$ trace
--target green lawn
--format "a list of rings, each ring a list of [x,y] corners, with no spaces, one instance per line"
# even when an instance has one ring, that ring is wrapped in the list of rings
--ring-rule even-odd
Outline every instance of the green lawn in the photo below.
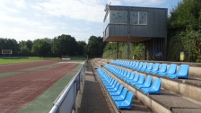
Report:
[[[27,62],[31,62],[43,60],[61,60],[61,58],[57,57],[21,57],[19,58],[18,58],[14,59],[16,58],[10,59],[6,59],[0,58],[0,64],[7,64],[18,63]],[[77,59],[73,58],[75,59],[70,60],[70,62],[83,62],[86,60],[82,59]]]
[[[27,59],[0,59],[0,64],[10,64],[15,63],[28,62],[38,61],[40,60]]]

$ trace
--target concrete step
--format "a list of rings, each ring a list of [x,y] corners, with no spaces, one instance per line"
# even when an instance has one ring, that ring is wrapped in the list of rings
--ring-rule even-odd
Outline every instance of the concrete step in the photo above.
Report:
[[[98,82],[96,81],[95,76],[93,73],[92,67],[91,66],[89,61],[86,66],[85,74],[84,79],[83,85],[82,83],[81,85],[81,89],[79,93],[78,94],[76,104],[76,113],[114,113],[113,110],[110,109],[110,106],[108,106],[107,102],[104,95],[101,90],[101,88]]]

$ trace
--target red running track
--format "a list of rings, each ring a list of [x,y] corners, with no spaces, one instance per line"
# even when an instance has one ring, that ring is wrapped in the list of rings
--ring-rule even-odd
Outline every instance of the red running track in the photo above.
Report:
[[[23,73],[3,78],[0,78],[0,112],[5,113],[16,113],[24,106],[31,101],[36,97],[46,90],[61,78],[68,73],[69,73],[79,64],[75,63],[60,63],[58,65],[33,71],[24,71]],[[22,67],[26,68],[29,67],[40,66],[49,64],[56,63],[55,61],[44,61],[46,62],[26,63],[18,64],[18,66],[14,65],[9,65],[10,68],[6,68],[3,66],[4,69],[6,69],[14,71],[23,69]],[[0,70],[2,70],[2,66],[0,66]],[[28,66],[24,65],[27,64]]]

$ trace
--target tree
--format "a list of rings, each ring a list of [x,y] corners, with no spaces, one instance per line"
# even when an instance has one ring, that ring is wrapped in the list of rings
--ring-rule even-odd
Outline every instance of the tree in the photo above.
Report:
[[[29,45],[27,45],[27,41],[21,41],[19,42],[19,55],[23,55],[23,56],[30,56],[31,55],[31,49],[30,49],[31,47],[29,47]],[[30,42],[28,43],[29,44]],[[32,46],[32,45],[31,46]]]
[[[83,41],[77,41],[78,48],[77,51],[78,55],[83,55],[87,53],[87,44]]]
[[[89,38],[88,45],[88,55],[91,57],[101,57],[103,53],[103,48],[104,50],[105,43],[103,43],[103,38],[101,37],[92,36]]]
[[[184,50],[188,52],[190,57],[189,60],[195,62],[200,62],[201,60],[201,56],[200,58],[201,52],[201,38],[200,40],[201,34],[201,1],[199,0],[183,0],[183,1],[179,3],[177,7],[176,7],[172,10],[171,15],[168,20],[168,60],[172,60],[174,61],[179,59],[179,52],[183,51]]]
[[[67,35],[63,34],[62,35],[54,38],[52,42],[52,52],[57,56],[67,55],[71,56],[76,55],[77,49],[77,44],[75,38],[70,36],[71,35]]]
[[[47,56],[47,55],[51,54],[51,44],[46,41],[48,39],[37,39],[35,40],[34,41],[32,47],[32,51],[31,52],[35,55],[43,56]]]

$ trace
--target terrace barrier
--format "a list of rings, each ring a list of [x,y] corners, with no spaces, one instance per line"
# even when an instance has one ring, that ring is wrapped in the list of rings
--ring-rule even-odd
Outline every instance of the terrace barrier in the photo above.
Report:
[[[76,99],[77,94],[80,89],[80,85],[82,81],[83,77],[85,73],[85,69],[87,61],[88,60],[86,60],[83,65],[81,69],[78,72],[72,79],[67,86],[63,91],[59,97],[58,98],[56,102],[54,102],[54,104],[52,108],[49,112],[50,113],[72,113],[72,110],[75,109]]]

